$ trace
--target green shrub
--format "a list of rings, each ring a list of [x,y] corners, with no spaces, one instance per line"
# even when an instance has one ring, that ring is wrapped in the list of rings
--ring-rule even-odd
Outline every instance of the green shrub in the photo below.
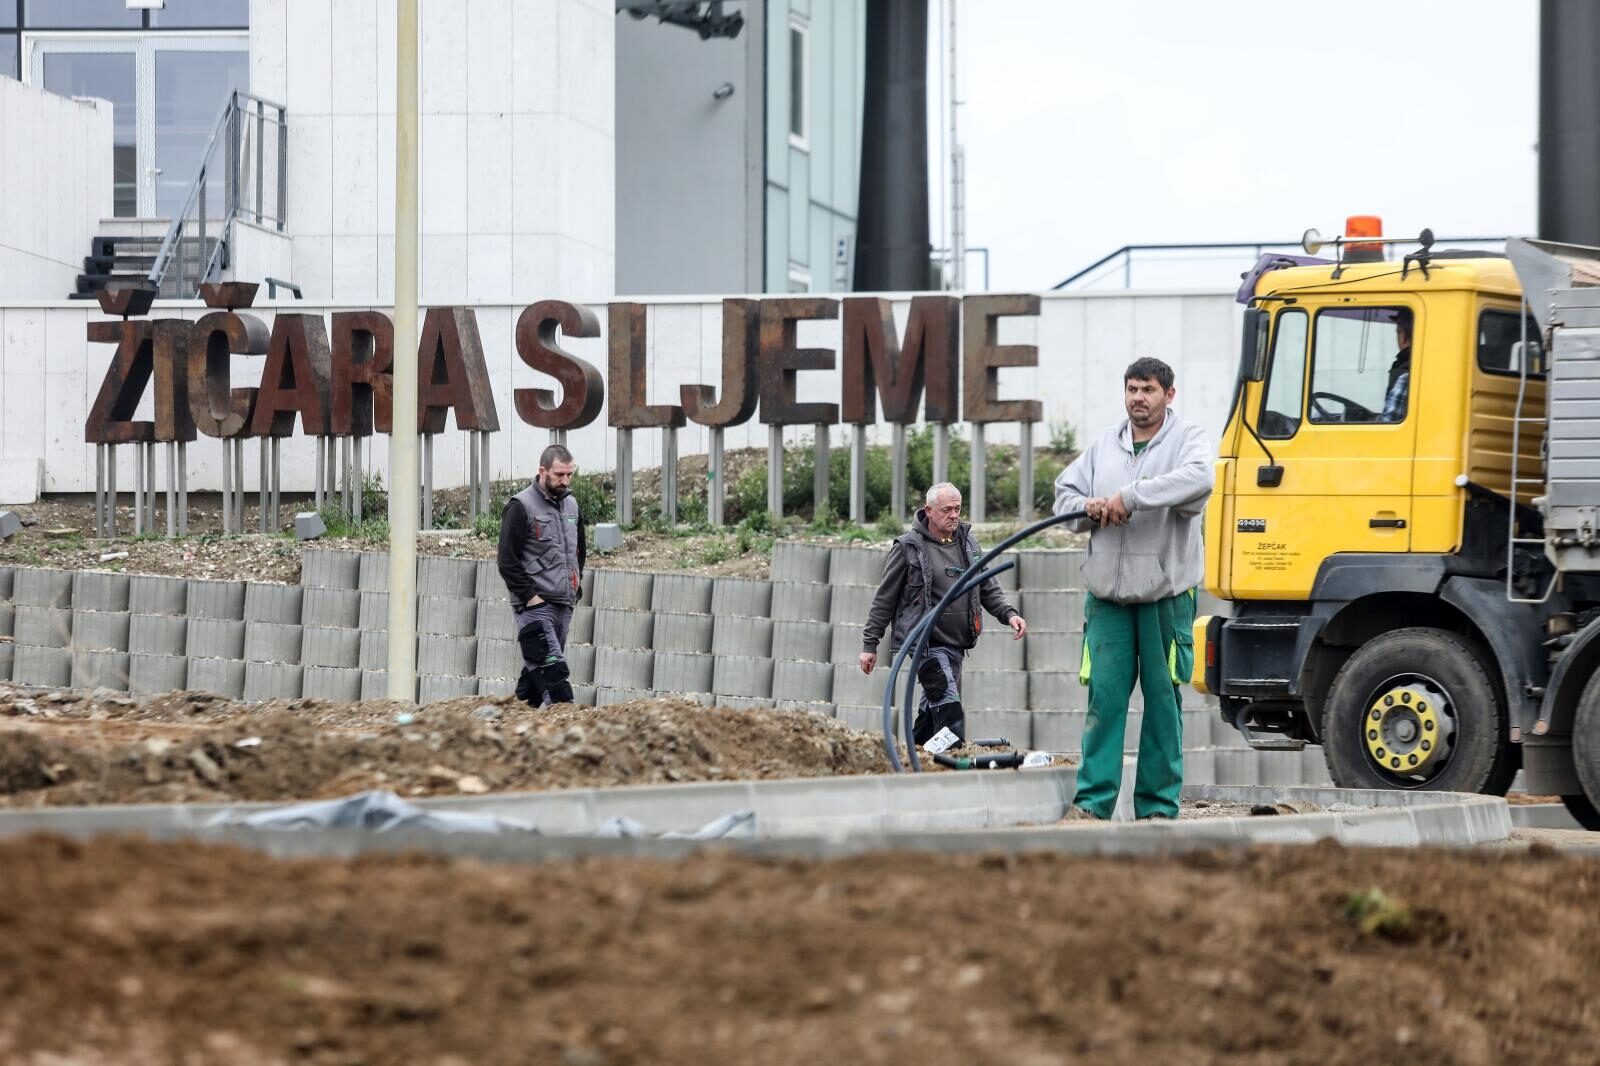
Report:
[[[590,525],[615,521],[616,514],[612,480],[610,474],[580,474],[573,477],[571,489],[586,523]]]

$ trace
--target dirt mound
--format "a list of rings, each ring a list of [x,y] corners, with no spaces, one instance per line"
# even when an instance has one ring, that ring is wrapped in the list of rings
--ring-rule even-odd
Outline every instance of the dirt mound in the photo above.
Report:
[[[381,787],[409,796],[755,778],[794,777],[885,772],[888,768],[879,739],[824,717],[800,711],[737,711],[670,699],[650,699],[601,708],[563,707],[538,712],[509,698],[466,698],[419,707],[380,701],[344,705],[315,699],[242,705],[198,694],[177,694],[142,703],[123,697],[80,697],[67,692],[34,699],[0,692],[0,806],[295,800],[325,798]]]
[[[1600,865],[1549,857],[1312,848],[1200,855],[1183,860],[873,856],[826,864],[705,856],[675,864],[603,860],[497,867],[416,857],[281,862],[243,851],[116,840],[82,843],[36,838],[0,843],[0,1061],[16,1064],[496,1064],[501,1063],[1012,1062],[1043,1066],[1073,1062],[1456,1063],[1592,1061],[1600,1024],[1586,994],[1600,976]]]

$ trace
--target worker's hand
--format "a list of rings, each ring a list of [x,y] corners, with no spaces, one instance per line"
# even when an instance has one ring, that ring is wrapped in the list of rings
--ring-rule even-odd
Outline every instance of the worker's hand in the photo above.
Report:
[[[1117,526],[1125,525],[1129,521],[1130,513],[1122,497],[1120,492],[1106,499],[1102,523],[1102,527],[1108,523]]]
[[[1100,523],[1105,509],[1106,500],[1101,497],[1094,497],[1086,500],[1084,504],[1085,513],[1090,520]]]
[[[859,657],[858,662],[863,673],[870,674],[875,668],[877,657],[876,653],[870,652],[862,652]]]
[[[531,599],[527,601],[527,606],[531,607],[539,605],[545,602],[540,595],[535,594]]]
[[[1014,639],[1021,639],[1025,634],[1027,630],[1027,625],[1024,619],[1019,615],[1015,615],[1010,620],[1009,624],[1014,634]]]

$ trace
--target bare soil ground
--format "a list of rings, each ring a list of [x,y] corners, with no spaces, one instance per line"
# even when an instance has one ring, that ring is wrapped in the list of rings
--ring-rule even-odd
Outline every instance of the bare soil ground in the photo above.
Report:
[[[834,862],[758,861],[713,854],[673,863],[603,860],[502,867],[416,856],[288,862],[228,848],[110,838],[84,843],[40,837],[0,842],[0,1060],[20,1066],[187,1064],[559,1064],[866,1063],[1374,1063],[1456,1064],[1593,1062],[1600,1021],[1590,992],[1600,978],[1600,864],[1559,857],[1545,847],[1526,853],[1389,852],[1328,846],[1198,854],[1179,859],[875,855]]]

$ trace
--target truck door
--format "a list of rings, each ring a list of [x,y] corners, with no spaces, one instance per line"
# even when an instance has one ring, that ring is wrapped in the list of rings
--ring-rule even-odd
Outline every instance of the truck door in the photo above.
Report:
[[[1412,369],[1411,353],[1422,328],[1420,309],[1398,300],[1378,307],[1349,298],[1313,299],[1280,309],[1276,317],[1269,364],[1253,416],[1263,446],[1241,439],[1231,536],[1231,593],[1235,598],[1302,599],[1309,597],[1319,567],[1330,554],[1355,552],[1407,552],[1410,543],[1412,468],[1421,380]]]

